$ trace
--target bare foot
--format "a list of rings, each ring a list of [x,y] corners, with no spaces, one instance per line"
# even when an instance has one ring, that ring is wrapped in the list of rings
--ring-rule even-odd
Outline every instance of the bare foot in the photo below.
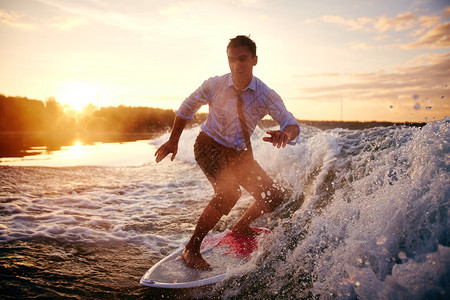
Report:
[[[212,270],[212,267],[204,260],[199,252],[194,252],[190,250],[184,249],[184,250],[181,255],[182,258],[185,262],[188,267],[191,268],[199,270]]]
[[[239,228],[235,225],[232,229],[232,231],[235,235],[249,237],[254,237],[259,235],[261,233],[248,226],[241,228]]]

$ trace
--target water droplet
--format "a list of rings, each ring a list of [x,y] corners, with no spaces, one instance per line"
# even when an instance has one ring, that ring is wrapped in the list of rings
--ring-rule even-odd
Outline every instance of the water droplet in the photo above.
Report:
[[[414,106],[415,111],[416,110],[419,110],[420,108],[420,103],[416,103]]]
[[[382,236],[378,238],[376,242],[378,246],[379,245],[382,245],[386,243],[387,242],[387,238],[384,236]]]
[[[391,105],[390,108],[391,110],[393,107],[393,105]]]
[[[445,96],[441,96],[441,99],[445,99]]]
[[[418,100],[419,99],[419,95],[415,94],[412,96],[414,100]]]
[[[407,258],[407,256],[405,252],[401,251],[400,253],[399,251],[398,257],[403,260]]]
[[[434,108],[431,106],[427,106],[426,109],[428,110],[432,110]]]

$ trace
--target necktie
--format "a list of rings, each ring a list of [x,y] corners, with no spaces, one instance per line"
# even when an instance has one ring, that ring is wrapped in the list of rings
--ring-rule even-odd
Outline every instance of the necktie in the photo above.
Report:
[[[237,101],[237,108],[238,116],[243,133],[247,149],[252,159],[253,159],[252,146],[251,147],[250,136],[248,130],[248,128],[245,121],[245,117],[242,109],[243,101],[241,97],[242,91],[236,89]]]

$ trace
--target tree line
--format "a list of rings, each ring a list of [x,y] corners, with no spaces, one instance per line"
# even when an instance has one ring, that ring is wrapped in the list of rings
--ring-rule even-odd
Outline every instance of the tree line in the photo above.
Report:
[[[44,101],[31,99],[23,97],[11,97],[0,94],[0,133],[52,133],[78,135],[97,133],[114,133],[123,134],[156,133],[165,131],[171,128],[175,115],[173,110],[145,107],[112,106],[98,108],[92,104],[85,106],[82,113],[75,111],[68,106],[64,106],[51,97]],[[336,128],[361,129],[379,126],[391,126],[396,124],[388,122],[350,122],[328,121],[299,121],[300,124],[313,126],[322,129]],[[191,125],[198,124],[206,120],[206,114],[197,114]],[[273,120],[264,120],[259,123],[262,129],[276,125]],[[397,123],[397,125],[422,126],[425,123]]]
[[[175,116],[174,110],[153,108],[149,107],[129,107],[125,106],[109,107],[103,107],[99,109],[92,104],[85,106],[82,113],[77,112],[67,106],[63,106],[53,98],[49,98],[45,101],[30,99],[22,97],[11,97],[0,94],[0,132],[50,132],[61,133],[68,132],[72,133],[93,132],[140,133],[153,133],[157,131],[161,131],[171,127]]]

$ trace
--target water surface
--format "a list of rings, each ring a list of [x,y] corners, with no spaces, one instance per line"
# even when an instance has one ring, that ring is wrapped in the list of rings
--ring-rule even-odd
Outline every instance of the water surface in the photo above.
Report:
[[[372,297],[392,299],[443,299],[449,296],[450,260],[449,208],[450,190],[450,133],[448,119],[430,123],[421,128],[400,126],[371,128],[362,130],[334,129],[322,130],[307,126],[303,127],[300,145],[277,149],[261,141],[264,132],[260,128],[252,138],[256,158],[274,179],[294,192],[276,212],[258,219],[255,225],[269,227],[273,232],[247,264],[230,269],[226,281],[206,289],[178,293],[152,290],[138,285],[140,277],[155,263],[179,247],[188,239],[202,210],[212,195],[212,188],[194,161],[192,147],[199,128],[187,129],[183,134],[177,159],[156,164],[153,155],[157,146],[167,139],[167,135],[148,141],[69,146],[58,151],[20,158],[2,158],[0,164],[0,293],[6,298],[26,297],[121,298],[172,298],[195,297],[290,299],[318,297],[322,299],[368,299]],[[251,201],[250,195],[245,194],[229,215],[221,220],[214,230],[221,231],[233,225]]]

